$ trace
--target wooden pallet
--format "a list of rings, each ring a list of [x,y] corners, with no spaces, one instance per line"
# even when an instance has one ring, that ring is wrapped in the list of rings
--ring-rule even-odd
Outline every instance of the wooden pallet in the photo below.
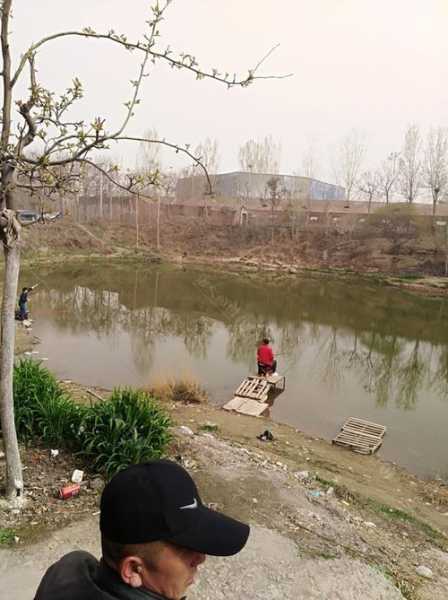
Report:
[[[344,424],[336,437],[332,441],[332,443],[346,447],[358,453],[365,454],[371,454],[377,451],[381,445],[387,428],[381,425],[354,417],[350,417]]]
[[[253,399],[264,403],[267,399],[271,385],[265,378],[248,376],[240,385],[235,392],[235,396]]]
[[[251,416],[261,416],[269,407],[269,405],[263,402],[256,400],[235,396],[232,400],[225,404],[223,408],[229,411],[234,411],[243,414]]]

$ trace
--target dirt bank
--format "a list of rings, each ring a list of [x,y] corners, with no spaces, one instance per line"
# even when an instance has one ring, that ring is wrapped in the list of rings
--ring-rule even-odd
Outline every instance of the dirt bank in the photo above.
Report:
[[[403,287],[416,292],[439,296],[447,294],[448,282],[443,275],[445,267],[445,250],[437,236],[427,232],[406,232],[392,236],[380,230],[373,230],[360,237],[334,231],[329,233],[308,231],[292,239],[289,232],[280,230],[272,243],[265,228],[248,229],[231,226],[213,226],[202,220],[184,218],[163,223],[161,248],[157,251],[155,231],[151,224],[141,224],[137,246],[135,226],[95,222],[79,224],[68,221],[56,222],[46,226],[37,225],[24,231],[23,254],[25,262],[53,263],[61,260],[100,257],[124,257],[150,261],[163,260],[218,265],[222,267],[247,271],[267,271],[289,274],[307,273],[313,276],[366,276],[393,286]]]

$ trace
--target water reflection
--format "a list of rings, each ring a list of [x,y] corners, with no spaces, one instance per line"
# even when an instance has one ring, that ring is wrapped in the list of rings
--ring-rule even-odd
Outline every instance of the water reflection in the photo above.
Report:
[[[114,266],[106,270],[66,270],[41,275],[42,286],[35,300],[41,315],[49,315],[60,330],[74,333],[94,333],[98,339],[113,339],[119,330],[129,333],[131,353],[137,369],[142,375],[151,369],[156,342],[168,338],[180,339],[187,352],[197,359],[206,359],[214,330],[219,322],[226,330],[226,359],[243,364],[251,371],[254,366],[254,351],[259,340],[266,335],[272,338],[284,373],[298,367],[304,350],[312,349],[311,363],[330,392],[345,385],[349,374],[354,374],[367,394],[374,397],[378,406],[385,407],[392,402],[401,409],[412,410],[428,388],[445,400],[448,390],[448,333],[445,317],[445,306],[441,301],[405,296],[387,289],[361,287],[346,294],[345,286],[334,282],[303,281],[279,284],[263,283],[256,279],[227,276],[191,270],[158,270]]]
[[[411,296],[389,288],[318,279],[267,281],[251,274],[235,275],[169,267],[157,268],[112,263],[108,266],[71,267],[39,272],[40,285],[31,306],[36,322],[34,332],[42,338],[42,350],[50,359],[49,365],[62,376],[105,386],[147,384],[151,378],[188,371],[208,387],[217,402],[227,401],[243,376],[255,370],[255,350],[258,342],[265,334],[273,340],[281,371],[287,375],[287,390],[273,405],[272,416],[319,434],[331,436],[343,418],[352,414],[378,420],[396,430],[387,443],[398,445],[390,455],[403,457],[402,445],[411,445],[420,432],[424,420],[429,432],[424,443],[435,447],[431,452],[440,454],[437,464],[446,466],[443,452],[435,446],[445,436],[444,424],[448,416],[448,330],[445,301]],[[411,448],[405,458],[413,465],[418,451]]]

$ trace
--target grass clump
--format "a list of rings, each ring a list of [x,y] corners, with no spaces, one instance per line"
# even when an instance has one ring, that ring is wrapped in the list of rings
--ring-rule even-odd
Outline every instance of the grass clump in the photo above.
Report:
[[[32,441],[40,443],[47,447],[68,449],[78,455],[92,471],[100,472],[109,476],[129,465],[161,457],[170,440],[169,427],[171,423],[169,417],[147,392],[129,389],[116,389],[107,400],[88,406],[78,405],[67,392],[63,391],[52,374],[38,362],[28,359],[18,361],[14,369],[14,400],[17,431],[20,440],[28,443]]]
[[[0,546],[3,545],[9,545],[13,544],[15,539],[15,535],[14,531],[8,528],[0,528]]]
[[[85,411],[85,407],[75,404],[68,394],[62,390],[54,376],[38,362],[28,359],[18,361],[14,368],[13,390],[16,427],[19,438],[26,443],[37,439],[47,446],[57,447],[61,445],[71,447],[75,444]]]
[[[208,399],[206,392],[195,379],[189,376],[184,376],[178,379],[171,378],[157,382],[150,388],[150,393],[161,400],[176,402],[187,404],[199,404],[206,403]]]
[[[143,462],[161,457],[170,439],[168,428],[171,424],[169,418],[150,396],[144,391],[128,389],[116,389],[105,402],[95,404],[88,411],[84,419],[80,436],[81,448],[78,453],[94,470],[102,472],[109,476],[129,465]]]

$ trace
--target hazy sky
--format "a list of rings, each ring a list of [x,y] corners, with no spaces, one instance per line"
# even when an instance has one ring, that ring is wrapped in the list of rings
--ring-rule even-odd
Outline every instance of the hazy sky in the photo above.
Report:
[[[196,81],[193,76],[159,65],[145,82],[141,104],[128,132],[139,135],[152,126],[167,139],[195,145],[207,136],[218,139],[221,158],[220,171],[238,169],[238,147],[249,138],[260,138],[270,134],[282,144],[281,172],[300,171],[304,151],[312,139],[319,150],[322,176],[330,177],[331,152],[340,138],[356,127],[365,134],[368,146],[367,166],[373,166],[390,152],[400,148],[404,130],[409,123],[417,122],[425,129],[432,125],[448,125],[448,0],[255,0],[174,0],[161,31],[161,45],[194,54],[204,68],[216,67],[224,71],[244,73],[274,45],[280,42],[280,47],[263,67],[263,74],[295,73],[290,79],[260,81],[245,89],[229,90],[216,82]],[[106,42],[64,41],[51,42],[38,57],[39,77],[46,86],[58,91],[64,90],[74,75],[79,76],[87,89],[81,112],[86,118],[105,115],[110,126],[118,123],[130,94],[129,80],[135,78],[140,58]],[[52,32],[89,26],[99,31],[114,29],[134,38],[144,32],[149,0],[77,0],[15,0],[11,46],[16,57],[32,42]],[[128,145],[112,152],[132,166],[135,160],[136,148]],[[165,154],[166,165],[177,164]]]

